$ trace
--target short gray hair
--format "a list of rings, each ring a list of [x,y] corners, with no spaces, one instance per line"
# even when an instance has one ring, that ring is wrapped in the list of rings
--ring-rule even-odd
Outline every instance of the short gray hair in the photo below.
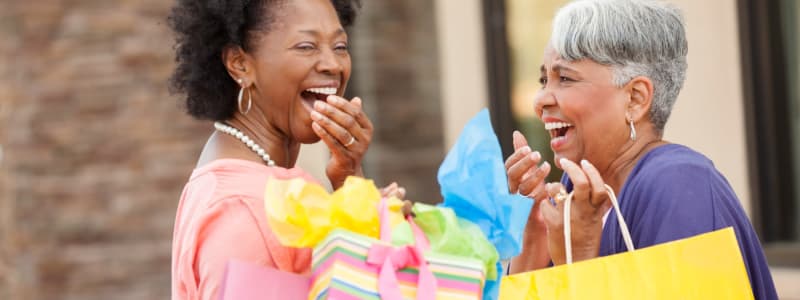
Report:
[[[654,85],[653,102],[650,111],[650,119],[658,131],[662,132],[683,84],[687,67],[686,57],[688,49],[682,13],[678,8],[660,1],[650,0],[580,0],[571,3],[560,9],[554,20],[550,44],[561,57],[569,61],[588,59],[614,68],[614,85],[621,86],[637,76],[645,76],[651,79]]]

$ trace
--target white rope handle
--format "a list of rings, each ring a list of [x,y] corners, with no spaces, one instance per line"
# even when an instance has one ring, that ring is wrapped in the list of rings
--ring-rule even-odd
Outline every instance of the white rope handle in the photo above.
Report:
[[[628,227],[621,213],[617,199],[613,190],[610,186],[605,185],[606,189],[611,201],[619,223],[621,232],[628,251],[633,251],[635,250]],[[571,202],[573,195],[572,191],[567,197],[564,203],[564,236],[565,240],[566,264],[572,264],[571,226],[570,219]]]

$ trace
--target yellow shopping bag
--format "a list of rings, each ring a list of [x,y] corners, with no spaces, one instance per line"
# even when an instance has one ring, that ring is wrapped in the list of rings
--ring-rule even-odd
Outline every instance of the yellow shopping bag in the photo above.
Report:
[[[572,264],[569,233],[569,202],[565,203],[565,237],[568,263],[564,265],[505,277],[501,282],[500,299],[753,299],[751,287],[734,231],[731,227],[692,237],[634,251],[629,232],[622,217],[613,191],[609,190],[609,194],[615,209],[629,252],[597,258]]]

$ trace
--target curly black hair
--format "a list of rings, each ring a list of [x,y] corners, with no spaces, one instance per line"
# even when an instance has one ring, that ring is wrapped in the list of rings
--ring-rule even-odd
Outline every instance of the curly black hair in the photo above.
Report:
[[[176,68],[170,80],[170,92],[184,94],[187,113],[198,119],[221,121],[230,119],[236,110],[236,99],[239,87],[229,75],[222,59],[222,53],[225,48],[231,46],[239,46],[246,51],[252,48],[253,43],[259,33],[267,32],[272,24],[275,4],[290,0],[177,0],[168,18],[169,25],[175,33]],[[351,26],[361,5],[360,0],[331,0],[341,23],[345,27]]]

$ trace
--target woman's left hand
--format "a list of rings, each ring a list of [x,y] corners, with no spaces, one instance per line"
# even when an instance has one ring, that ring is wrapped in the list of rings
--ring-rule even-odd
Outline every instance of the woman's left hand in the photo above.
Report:
[[[318,101],[314,103],[314,111],[311,115],[313,121],[312,128],[315,132],[327,146],[331,152],[331,157],[326,168],[326,174],[334,189],[340,187],[349,175],[363,176],[361,161],[371,142],[374,127],[363,111],[361,99],[357,97],[350,101],[334,95],[328,97],[326,102]]]
[[[583,160],[580,166],[566,159],[559,160],[562,169],[567,173],[573,185],[573,196],[571,202],[571,212],[570,217],[573,262],[599,257],[599,253],[604,215],[609,209],[611,204],[602,178],[598,170],[587,161]],[[564,207],[566,196],[560,183],[553,183],[546,186],[548,194],[556,201],[555,206],[548,201],[542,201],[540,209],[547,227],[548,243],[549,251],[554,264],[558,265],[566,263],[564,237]]]
[[[380,189],[380,193],[383,198],[389,198],[394,197],[401,200],[405,200],[406,193],[406,189],[395,182],[392,182],[391,184],[387,186]]]

